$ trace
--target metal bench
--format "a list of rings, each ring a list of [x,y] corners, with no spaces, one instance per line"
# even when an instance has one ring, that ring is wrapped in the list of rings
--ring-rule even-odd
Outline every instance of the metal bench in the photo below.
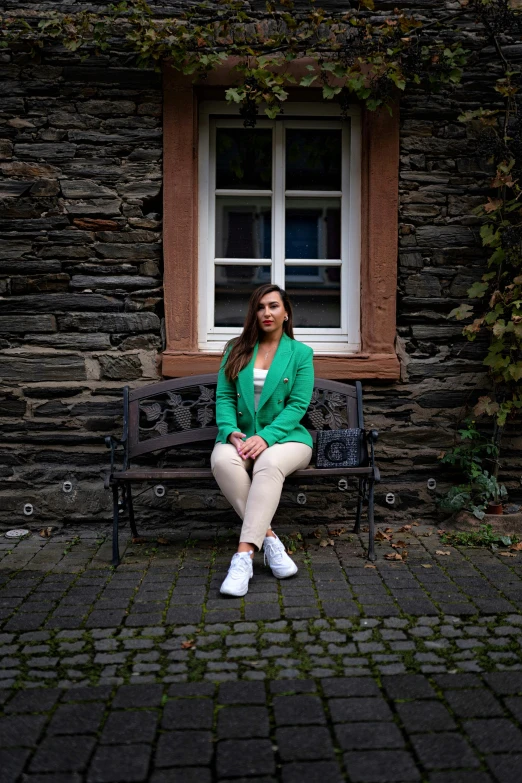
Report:
[[[175,379],[144,386],[134,390],[123,387],[123,434],[121,440],[109,435],[105,439],[106,446],[111,450],[110,471],[106,478],[105,486],[112,489],[113,503],[113,566],[120,563],[118,536],[120,513],[127,512],[133,537],[138,535],[134,518],[132,485],[144,482],[170,482],[207,479],[212,477],[211,468],[175,467],[164,468],[148,467],[131,467],[131,462],[145,455],[207,441],[213,442],[217,434],[215,419],[215,393],[217,373]],[[309,430],[315,442],[317,431],[325,429],[364,428],[361,382],[350,384],[316,378],[309,408],[302,422]],[[374,484],[380,480],[379,470],[375,464],[374,447],[378,434],[374,429],[365,433],[362,461],[360,467],[318,469],[311,465],[288,476],[287,480],[308,481],[313,478],[338,477],[354,477],[358,482],[358,502],[354,532],[359,534],[363,507],[366,500],[369,531],[368,559],[375,560],[374,537]],[[121,468],[116,466],[116,458],[121,450],[122,456]]]

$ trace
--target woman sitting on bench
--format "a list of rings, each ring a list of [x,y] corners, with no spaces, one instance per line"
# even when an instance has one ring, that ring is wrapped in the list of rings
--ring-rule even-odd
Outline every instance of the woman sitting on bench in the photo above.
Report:
[[[237,553],[233,556],[227,576],[219,590],[223,595],[245,596],[252,576],[254,552],[263,546],[266,561],[277,578],[290,577],[298,571],[297,566],[286,553],[284,546],[271,529],[271,522],[279,503],[285,476],[308,465],[312,455],[312,437],[300,423],[310,404],[314,383],[313,352],[310,347],[293,339],[292,308],[287,293],[274,284],[266,284],[256,289],[251,296],[242,333],[227,344],[219,372],[216,396],[216,418],[218,433],[211,459],[212,472],[222,492],[243,521]]]

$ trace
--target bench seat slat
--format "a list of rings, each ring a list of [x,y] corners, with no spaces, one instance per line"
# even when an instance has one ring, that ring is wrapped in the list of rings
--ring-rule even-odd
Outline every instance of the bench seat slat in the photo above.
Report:
[[[212,478],[213,474],[210,468],[174,468],[165,470],[157,469],[130,469],[126,471],[116,472],[112,474],[111,478],[121,481],[166,481],[180,479],[197,479]],[[287,476],[287,480],[295,478],[304,478],[337,475],[371,476],[374,473],[371,467],[320,469],[310,467],[305,469],[299,470]]]

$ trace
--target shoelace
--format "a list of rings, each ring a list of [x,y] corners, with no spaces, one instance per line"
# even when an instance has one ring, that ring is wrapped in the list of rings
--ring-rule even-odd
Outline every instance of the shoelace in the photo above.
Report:
[[[277,565],[281,562],[284,550],[271,543],[265,542],[264,551],[264,565],[268,564],[267,563],[267,554],[268,552],[269,562],[271,558],[271,562]],[[268,565],[271,565],[270,561]],[[277,541],[277,539],[274,540]]]
[[[249,564],[247,558],[234,556],[232,560],[231,564],[229,568],[229,573],[236,569],[244,571],[249,569]]]

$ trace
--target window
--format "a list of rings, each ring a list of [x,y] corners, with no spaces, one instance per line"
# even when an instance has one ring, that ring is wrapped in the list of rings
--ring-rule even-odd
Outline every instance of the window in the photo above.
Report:
[[[343,162],[342,175],[348,178],[346,191],[342,182],[341,210],[349,203],[349,223],[341,213],[341,233],[335,231],[336,216],[326,198],[339,198],[312,182],[312,193],[305,194],[298,156],[288,161],[284,176],[289,175],[293,194],[276,190],[274,175],[282,177],[274,162],[274,134],[301,133],[326,127],[327,122],[340,123],[337,105],[321,100],[321,86],[295,89],[295,98],[284,103],[284,117],[257,129],[269,131],[267,148],[272,156],[272,165],[249,167],[245,174],[230,167],[223,155],[219,176],[215,167],[214,201],[217,184],[237,201],[220,202],[220,232],[216,253],[216,205],[212,203],[214,225],[209,227],[210,189],[210,125],[214,121],[238,119],[222,101],[223,89],[235,83],[236,76],[228,61],[198,84],[165,63],[163,69],[164,124],[163,187],[163,232],[165,348],[161,356],[161,374],[170,377],[217,372],[220,359],[219,348],[240,326],[215,325],[215,299],[215,267],[244,266],[247,282],[253,266],[270,268],[259,273],[260,281],[279,273],[280,279],[291,266],[292,291],[317,290],[336,284],[341,287],[341,326],[299,326],[296,336],[315,347],[314,367],[317,377],[340,379],[370,379],[397,380],[401,372],[395,348],[398,221],[399,148],[399,111],[369,112],[356,106],[347,125],[347,167]],[[259,200],[263,190],[268,191],[268,209],[259,201],[254,211],[240,195],[238,174],[242,174],[241,184]],[[283,206],[286,199],[297,199],[297,204],[289,202],[286,233],[289,243],[288,254],[281,221],[285,219],[285,211],[273,209],[276,196]],[[306,72],[304,62],[288,63],[288,70],[298,82]],[[255,179],[263,169],[273,176],[270,186]],[[337,268],[340,280],[328,279],[322,267]],[[256,152],[262,163],[267,153],[257,145]],[[335,245],[341,245],[341,258],[333,258]],[[307,301],[294,296],[297,306],[307,306]],[[243,134],[242,123],[235,123],[236,133]],[[343,243],[348,241],[348,253],[345,257]],[[276,239],[279,256],[274,255]]]
[[[285,115],[273,121],[260,118],[255,128],[245,128],[237,113],[225,104],[205,102],[199,106],[199,350],[219,352],[229,339],[241,331],[251,290],[264,283],[273,282],[288,290],[294,306],[294,330],[297,338],[311,345],[320,353],[350,354],[360,350],[360,115],[356,109],[347,120],[340,120],[336,105],[299,104],[285,105]]]

